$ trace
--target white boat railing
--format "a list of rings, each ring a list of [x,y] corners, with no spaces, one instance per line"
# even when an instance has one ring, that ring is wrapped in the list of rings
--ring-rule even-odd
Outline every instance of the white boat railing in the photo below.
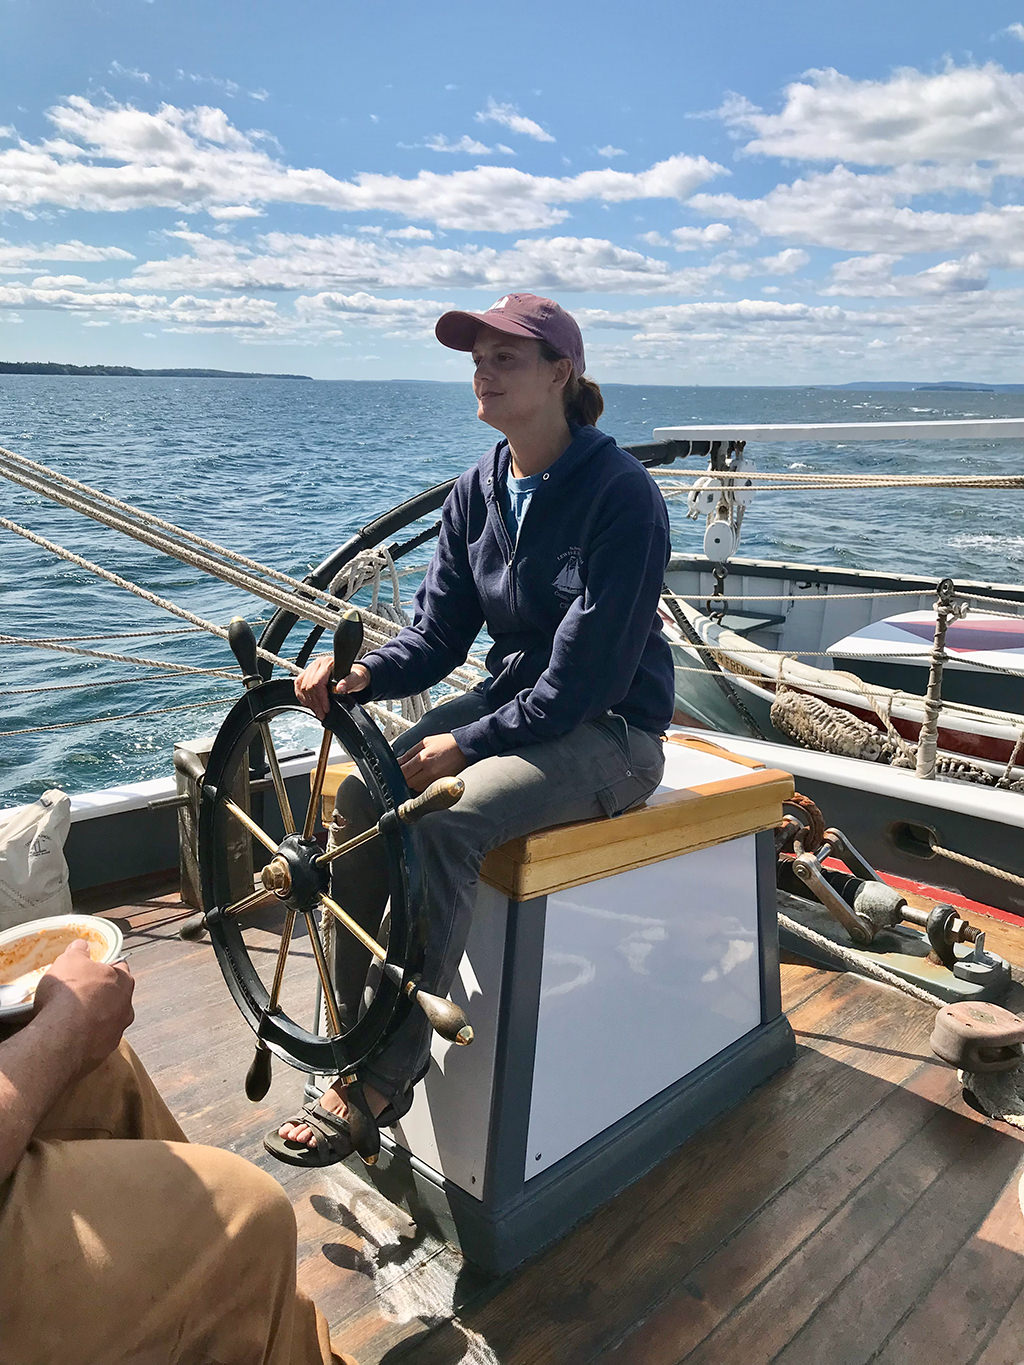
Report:
[[[941,440],[999,440],[1024,438],[1024,418],[989,418],[976,420],[892,421],[852,423],[738,424],[677,426],[654,428],[654,441],[769,441],[773,442],[822,441]]]

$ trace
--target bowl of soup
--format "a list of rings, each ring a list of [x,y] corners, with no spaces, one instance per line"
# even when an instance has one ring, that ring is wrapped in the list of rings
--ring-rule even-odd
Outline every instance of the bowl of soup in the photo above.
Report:
[[[55,960],[76,940],[84,940],[94,961],[109,963],[120,957],[124,939],[119,928],[111,921],[83,914],[69,914],[30,921],[0,933],[0,1020],[16,1018],[32,1014],[37,985]]]

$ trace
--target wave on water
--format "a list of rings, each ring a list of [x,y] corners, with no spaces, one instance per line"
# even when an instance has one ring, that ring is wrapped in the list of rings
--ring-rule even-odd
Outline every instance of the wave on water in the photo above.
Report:
[[[975,534],[961,533],[952,537],[951,543],[956,549],[971,550],[987,550],[996,551],[1002,556],[1024,556],[1024,536],[1000,534]]]

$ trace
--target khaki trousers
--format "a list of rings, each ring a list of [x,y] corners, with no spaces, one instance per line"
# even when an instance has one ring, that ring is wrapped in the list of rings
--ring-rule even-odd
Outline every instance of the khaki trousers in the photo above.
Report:
[[[123,1042],[120,1049],[69,1091],[44,1118],[12,1176],[0,1186],[0,1365],[339,1365],[352,1359],[332,1352],[326,1320],[296,1287],[296,1230],[292,1207],[274,1179],[238,1156],[213,1148],[189,1144],[133,1052]]]

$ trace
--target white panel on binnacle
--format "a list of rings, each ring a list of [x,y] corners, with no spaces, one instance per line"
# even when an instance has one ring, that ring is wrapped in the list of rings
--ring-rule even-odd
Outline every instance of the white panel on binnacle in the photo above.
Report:
[[[760,965],[754,835],[582,885],[548,897],[539,1020],[525,1179],[531,1179],[737,1040],[761,1022]]]
[[[475,1033],[472,1045],[462,1048],[433,1035],[430,1071],[417,1089],[412,1107],[395,1131],[398,1142],[421,1161],[477,1198],[482,1197],[489,1138],[490,1109],[493,1095],[497,1022],[508,909],[507,897],[481,881],[467,947],[450,995],[465,1011]]]

